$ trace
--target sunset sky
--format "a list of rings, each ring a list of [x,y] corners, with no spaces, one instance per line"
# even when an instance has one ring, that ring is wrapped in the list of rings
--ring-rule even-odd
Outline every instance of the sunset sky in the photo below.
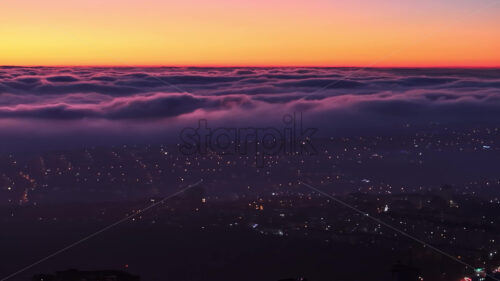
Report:
[[[282,65],[319,66],[460,66],[479,67],[500,66],[500,3],[496,0],[429,0],[413,1],[403,0],[343,1],[321,0],[299,1],[256,0],[250,1],[218,0],[209,1],[193,0],[160,1],[156,0],[45,0],[19,0],[0,2],[0,65],[201,65],[222,66],[237,65],[268,66]]]

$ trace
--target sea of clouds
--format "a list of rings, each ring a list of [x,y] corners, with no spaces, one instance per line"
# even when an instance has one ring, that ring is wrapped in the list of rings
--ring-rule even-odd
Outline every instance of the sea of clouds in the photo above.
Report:
[[[301,112],[307,125],[318,128],[324,135],[343,134],[361,134],[395,130],[407,126],[424,126],[435,123],[453,126],[494,126],[500,123],[500,69],[367,69],[345,68],[148,68],[122,67],[111,68],[99,67],[0,67],[0,142],[4,147],[51,143],[59,145],[66,143],[147,141],[176,136],[179,130],[186,126],[195,127],[198,119],[205,118],[213,125],[237,127],[260,126],[280,126],[283,114]]]

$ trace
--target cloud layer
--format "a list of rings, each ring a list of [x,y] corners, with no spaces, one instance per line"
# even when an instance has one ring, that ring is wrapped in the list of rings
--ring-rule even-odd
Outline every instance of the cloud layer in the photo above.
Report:
[[[500,69],[368,69],[364,70],[344,68],[99,68],[80,67],[68,68],[46,67],[0,67],[0,124],[4,137],[31,130],[54,133],[77,128],[89,133],[99,125],[101,135],[118,128],[140,128],[147,134],[148,128],[155,130],[162,125],[173,128],[200,118],[205,118],[236,126],[243,123],[268,124],[280,119],[283,114],[301,110],[318,128],[328,130],[339,128],[359,129],[390,127],[400,123],[425,124],[431,122],[457,124],[495,124],[500,122]]]

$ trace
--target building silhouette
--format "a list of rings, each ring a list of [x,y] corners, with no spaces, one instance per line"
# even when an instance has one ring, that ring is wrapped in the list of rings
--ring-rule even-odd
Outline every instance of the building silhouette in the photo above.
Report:
[[[392,266],[392,281],[419,281],[421,280],[420,275],[420,270],[417,268],[399,263]]]
[[[126,272],[117,270],[111,270],[89,271],[81,271],[74,269],[63,271],[57,271],[55,275],[49,274],[40,274],[33,276],[32,281],[141,281],[139,276],[132,275]]]

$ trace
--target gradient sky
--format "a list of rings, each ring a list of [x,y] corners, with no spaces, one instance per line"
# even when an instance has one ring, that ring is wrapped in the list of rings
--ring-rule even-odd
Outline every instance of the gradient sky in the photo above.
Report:
[[[264,0],[243,1],[219,0],[208,1],[194,0],[161,1],[157,0],[45,0],[19,0],[0,2],[0,65],[256,65],[379,66],[500,66],[500,5],[497,0],[378,0],[366,1],[358,0],[342,1],[328,0],[290,1]]]

